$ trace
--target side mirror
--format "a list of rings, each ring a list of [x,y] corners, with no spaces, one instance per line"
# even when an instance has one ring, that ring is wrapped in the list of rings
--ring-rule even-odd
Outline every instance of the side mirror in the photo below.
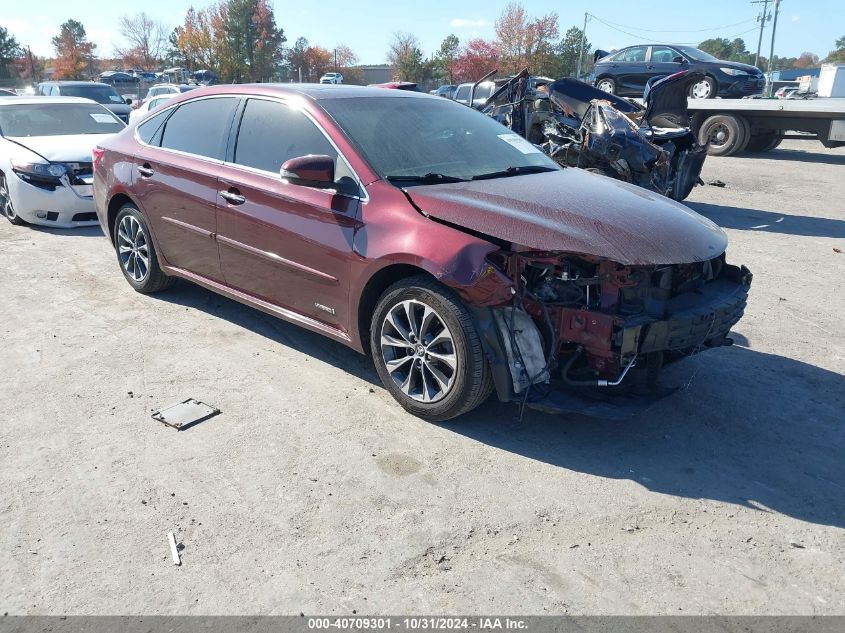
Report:
[[[675,56],[672,61],[675,63],[685,64],[687,61],[684,57],[680,56]]]
[[[333,159],[326,155],[307,155],[286,160],[280,168],[280,177],[293,184],[318,188],[329,188],[334,187],[335,165]]]
[[[131,98],[125,98],[124,100],[127,105],[132,105],[133,101]]]

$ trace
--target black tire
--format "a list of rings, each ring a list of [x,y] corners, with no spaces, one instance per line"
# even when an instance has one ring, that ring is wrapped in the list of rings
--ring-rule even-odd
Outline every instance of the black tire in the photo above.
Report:
[[[770,151],[777,147],[782,142],[782,138],[778,137],[776,133],[772,132],[754,135],[751,135],[744,151],[755,153],[760,153]]]
[[[489,397],[493,387],[491,372],[470,312],[453,291],[427,276],[421,275],[401,280],[388,288],[380,298],[375,308],[370,329],[371,350],[376,369],[385,387],[403,408],[414,415],[432,422],[449,420],[476,408]],[[423,335],[415,340],[414,329],[405,306],[410,306],[411,313],[419,324],[415,330]],[[430,308],[434,316],[430,317],[430,331],[425,328],[424,308]],[[453,356],[455,364],[454,370],[449,374],[450,366],[437,359]],[[432,368],[448,381],[448,388],[441,388],[443,384],[432,372]],[[436,400],[423,402],[423,393]],[[432,396],[429,384],[439,391]],[[397,363],[392,370],[387,367],[388,362]],[[450,344],[436,342],[447,337]],[[382,333],[389,344],[382,345]],[[418,394],[413,395],[414,387],[420,387]],[[407,378],[400,384],[403,372]],[[393,340],[400,345],[390,345]],[[429,352],[436,357],[430,359]]]
[[[713,99],[718,96],[718,85],[715,79],[706,75],[702,81],[692,85],[689,87],[688,96],[691,98],[700,98]],[[699,94],[696,97],[696,92],[700,90],[699,86],[706,83],[708,92],[706,96]]]
[[[611,77],[603,77],[595,81],[595,86],[601,90],[615,95],[617,90],[617,85],[615,80]]]
[[[15,211],[6,183],[5,174],[0,174],[0,211],[7,219],[11,224],[19,226],[27,225],[28,223],[20,218]]]
[[[150,294],[166,289],[174,283],[175,279],[166,275],[160,267],[147,223],[140,211],[133,204],[127,203],[120,208],[115,219],[113,241],[120,269],[129,284],[139,293]],[[137,226],[138,232],[126,229]],[[147,263],[142,262],[145,254]],[[124,251],[131,246],[135,248]]]
[[[703,121],[698,132],[699,143],[706,147],[707,153],[714,156],[729,156],[744,149],[749,137],[749,127],[744,118],[730,115],[719,114],[710,117]]]

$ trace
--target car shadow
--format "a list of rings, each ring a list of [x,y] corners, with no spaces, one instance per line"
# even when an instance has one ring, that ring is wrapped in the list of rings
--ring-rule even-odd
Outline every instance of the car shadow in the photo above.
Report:
[[[82,237],[103,237],[104,233],[99,225],[82,227],[68,228],[56,228],[37,225],[28,225],[28,229],[38,232],[61,236]]]
[[[710,219],[722,227],[740,230],[780,233],[801,236],[845,238],[845,221],[836,219],[802,216],[701,202],[685,201],[688,207]]]
[[[682,389],[658,403],[647,412],[621,422],[581,416],[558,416],[527,410],[520,421],[518,405],[503,405],[493,396],[481,407],[458,419],[440,424],[444,429],[525,458],[600,477],[631,480],[653,492],[692,499],[710,499],[766,512],[777,512],[812,523],[845,528],[845,376],[798,360],[739,347],[748,341],[741,333],[731,332],[736,346],[711,350],[666,368],[666,384],[682,385]],[[373,385],[381,385],[370,359],[336,342],[182,280],[170,290],[150,297],[206,312],[349,373]]]
[[[806,522],[845,528],[845,392],[845,376],[797,360],[734,346],[710,351],[667,368],[672,378],[687,386],[639,416],[620,422],[574,416],[562,417],[529,412],[520,423],[514,415],[505,414],[499,402],[491,401],[459,420],[444,424],[444,428],[488,445],[560,468],[612,479],[628,479],[653,492],[692,499],[708,499],[768,512],[778,512]]]
[[[845,165],[845,154],[832,154],[790,149],[777,149],[762,153],[758,153],[744,152],[736,155],[743,157],[749,157],[760,158],[770,160],[791,161],[818,164]]]
[[[343,370],[373,385],[381,385],[380,381],[369,357],[361,354],[331,339],[220,295],[195,284],[182,280],[178,280],[170,290],[149,295],[152,298],[199,310],[251,331],[270,340]]]

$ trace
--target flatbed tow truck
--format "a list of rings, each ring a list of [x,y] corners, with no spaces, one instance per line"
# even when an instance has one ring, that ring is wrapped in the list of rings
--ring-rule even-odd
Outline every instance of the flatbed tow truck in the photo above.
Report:
[[[827,148],[845,146],[845,98],[808,97],[793,99],[751,98],[741,99],[688,99],[688,110],[693,130],[698,134],[699,142],[707,147],[708,155],[729,156],[739,152],[765,152],[776,148],[783,139],[817,139]]]

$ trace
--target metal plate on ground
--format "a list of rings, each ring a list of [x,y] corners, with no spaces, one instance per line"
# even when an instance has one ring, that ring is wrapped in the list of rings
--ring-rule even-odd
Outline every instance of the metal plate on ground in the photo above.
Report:
[[[208,419],[220,413],[219,409],[211,406],[192,398],[189,398],[181,402],[159,410],[154,412],[151,417],[156,420],[161,422],[178,430],[183,430],[188,427]]]

